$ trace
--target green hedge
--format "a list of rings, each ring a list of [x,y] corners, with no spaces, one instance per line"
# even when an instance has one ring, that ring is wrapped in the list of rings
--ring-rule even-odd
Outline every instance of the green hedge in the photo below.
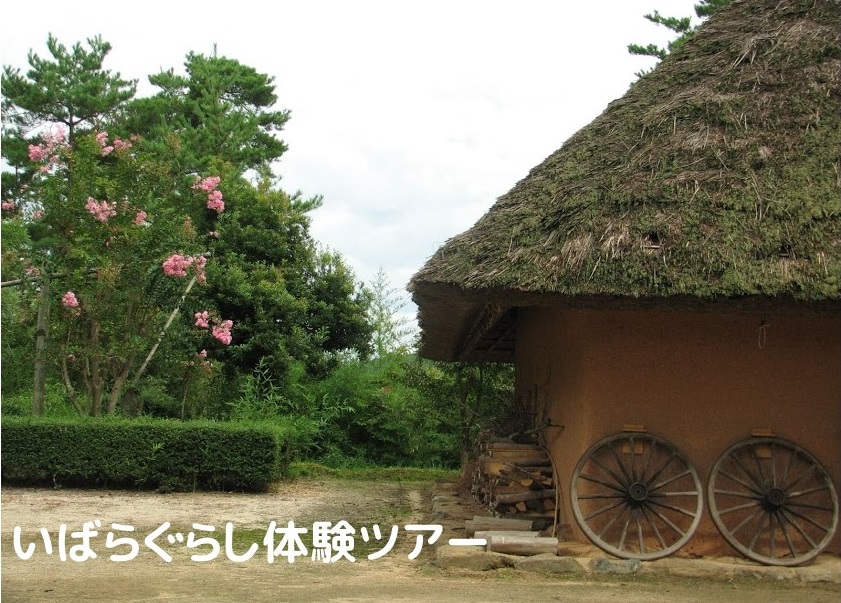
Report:
[[[19,482],[65,485],[152,488],[164,491],[205,489],[214,490],[261,490],[280,477],[286,466],[286,442],[283,430],[266,425],[251,426],[229,423],[197,422],[139,419],[67,419],[2,417],[2,479]]]

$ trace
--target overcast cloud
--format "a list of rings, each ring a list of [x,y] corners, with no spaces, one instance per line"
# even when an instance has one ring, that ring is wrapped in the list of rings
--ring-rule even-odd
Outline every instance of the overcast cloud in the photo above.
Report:
[[[145,77],[166,68],[181,70],[188,51],[210,54],[215,43],[219,53],[274,76],[280,108],[292,110],[283,138],[290,148],[277,167],[285,190],[324,195],[324,206],[313,213],[312,233],[319,242],[342,253],[361,281],[370,282],[380,267],[400,289],[445,240],[469,227],[503,194],[576,131],[600,114],[610,101],[623,95],[639,70],[652,66],[652,60],[627,54],[628,42],[664,44],[671,36],[642,17],[653,9],[670,16],[693,16],[695,0],[413,1],[339,1],[121,2],[43,0],[37,3],[7,2],[2,10],[2,64],[25,68],[28,49],[46,57],[46,36],[51,32],[67,45],[100,34],[113,45],[104,67],[140,81],[140,93],[153,92]]]

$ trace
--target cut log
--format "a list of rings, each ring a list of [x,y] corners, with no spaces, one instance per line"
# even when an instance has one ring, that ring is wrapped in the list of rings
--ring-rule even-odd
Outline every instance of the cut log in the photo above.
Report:
[[[473,535],[474,538],[483,538],[489,541],[494,538],[498,538],[505,535],[510,536],[516,536],[534,538],[538,537],[540,533],[536,531],[512,530],[508,531],[494,530],[485,530],[481,531],[476,531]]]
[[[495,552],[517,555],[535,555],[545,553],[550,553],[557,554],[558,543],[558,539],[554,537],[510,536],[506,535],[502,535],[488,540],[485,550]]]
[[[487,446],[488,450],[525,450],[532,451],[530,450],[544,452],[540,446],[535,444],[520,444],[507,441],[498,441],[494,442],[489,442]]]
[[[519,512],[525,512],[529,509],[526,503],[521,501],[522,502],[517,502],[514,506],[515,509]]]
[[[472,536],[477,531],[495,530],[510,531],[529,531],[533,528],[531,520],[475,516],[472,520],[465,521],[465,526],[468,536]]]
[[[538,500],[546,498],[555,498],[556,493],[556,489],[547,489],[543,490],[530,490],[506,494],[501,494],[496,497],[496,502],[502,504],[509,504],[534,500]]]
[[[546,459],[524,459],[517,464],[524,467],[545,468],[549,468],[551,472],[551,464],[550,460]]]

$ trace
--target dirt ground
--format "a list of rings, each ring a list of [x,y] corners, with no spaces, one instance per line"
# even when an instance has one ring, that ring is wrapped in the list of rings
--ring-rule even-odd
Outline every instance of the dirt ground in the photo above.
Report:
[[[114,601],[220,602],[225,601],[356,602],[543,601],[634,602],[777,603],[836,603],[839,599],[839,586],[760,582],[747,580],[729,582],[628,576],[588,578],[552,576],[504,569],[487,572],[444,570],[433,565],[434,549],[427,544],[416,559],[409,559],[417,534],[404,530],[410,524],[444,524],[442,542],[457,535],[450,524],[430,518],[433,483],[368,482],[304,479],[279,486],[276,492],[262,494],[191,493],[163,494],[119,491],[2,487],[2,540],[0,566],[3,601],[49,602]],[[262,539],[271,521],[284,526],[292,519],[297,526],[311,528],[313,521],[347,522],[356,529],[355,563],[343,559],[327,564],[300,556],[291,564],[282,556],[269,563]],[[90,541],[98,557],[80,562],[59,560],[57,537],[60,523],[67,524],[67,549],[81,542],[69,535],[94,518],[102,521],[98,536]],[[222,544],[218,558],[207,562],[192,561],[189,555],[207,553],[207,544],[191,551],[173,535],[190,533],[194,522],[215,527]],[[128,552],[128,545],[107,549],[105,535],[113,523],[135,526],[135,534],[115,533],[115,537],[134,536],[140,543],[138,557],[126,562],[110,561],[108,555]],[[224,543],[224,523],[234,523],[233,551],[241,555],[253,541],[259,545],[256,555],[239,564],[227,559]],[[142,544],[144,538],[166,521],[172,525],[154,541],[173,558],[169,564]],[[21,560],[13,547],[15,527],[20,526],[22,547],[34,541],[36,550],[29,560]],[[380,559],[368,560],[367,555],[384,547],[393,525],[400,526],[393,549]],[[53,555],[46,554],[39,528],[48,529],[54,548]],[[371,542],[363,546],[359,531],[367,525]],[[380,525],[382,539],[374,543],[373,525]]]

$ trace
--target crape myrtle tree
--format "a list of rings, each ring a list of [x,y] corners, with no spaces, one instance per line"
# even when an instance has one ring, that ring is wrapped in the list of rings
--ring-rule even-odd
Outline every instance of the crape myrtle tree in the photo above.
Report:
[[[152,377],[161,396],[180,399],[182,417],[197,374],[225,359],[228,379],[249,373],[263,357],[281,379],[296,365],[316,373],[327,369],[332,351],[353,348],[363,355],[368,353],[367,295],[338,255],[320,248],[309,235],[309,214],[321,201],[284,193],[269,169],[287,147],[276,137],[289,113],[272,109],[276,99],[271,79],[230,59],[188,54],[186,77],[166,72],[150,78],[163,90],[152,98],[128,101],[135,86],[100,68],[110,45],[94,37],[87,52],[77,44],[70,53],[50,37],[51,62],[30,54],[30,71],[24,76],[11,68],[4,69],[4,156],[15,171],[3,174],[3,224],[5,272],[33,282],[41,292],[36,331],[53,335],[53,370],[66,386],[67,396],[80,412],[115,412],[122,394],[135,394],[143,376]],[[197,284],[185,298],[180,320],[170,321],[190,283]],[[33,313],[18,312],[15,316],[33,318]],[[147,362],[159,343],[162,351]],[[55,323],[45,329],[49,312]],[[159,336],[171,324],[168,337]],[[192,415],[203,411],[191,406]]]
[[[39,144],[29,144],[28,156],[38,169],[28,188],[6,203],[3,222],[24,221],[30,235],[27,243],[9,251],[14,258],[49,294],[38,303],[50,305],[54,357],[69,401],[80,414],[113,414],[130,379],[139,380],[145,355],[162,329],[184,288],[183,281],[204,283],[206,262],[201,241],[192,227],[192,213],[216,212],[219,178],[212,176],[190,182],[175,176],[154,158],[145,157],[141,140],[112,137],[105,131],[78,132],[72,145],[62,125],[41,133]],[[195,326],[225,346],[230,343],[232,323],[210,312],[195,317]]]
[[[20,219],[4,224],[5,250],[12,252],[3,256],[4,269],[14,265],[13,258],[18,257],[14,250],[22,248],[32,235],[36,250],[49,247],[49,237],[42,241],[45,230],[30,219],[40,216],[43,208],[28,206],[29,215],[24,214],[27,207],[22,201],[28,196],[33,177],[47,169],[45,165],[37,165],[30,156],[29,145],[36,144],[44,127],[61,124],[64,128],[46,132],[43,142],[54,147],[57,154],[64,144],[73,145],[79,129],[90,129],[116,111],[119,105],[134,95],[135,83],[103,69],[101,65],[111,46],[97,37],[88,40],[88,49],[77,43],[69,50],[50,34],[47,41],[50,58],[42,58],[32,51],[28,55],[29,69],[24,76],[17,68],[5,67],[3,71],[2,89],[3,137],[2,142],[3,160],[13,169],[2,172],[3,217],[16,214]],[[44,398],[46,337],[49,325],[49,282],[44,274],[41,283],[41,303],[38,311],[36,348],[34,357],[35,373],[33,399],[33,411],[38,414],[43,411]]]

